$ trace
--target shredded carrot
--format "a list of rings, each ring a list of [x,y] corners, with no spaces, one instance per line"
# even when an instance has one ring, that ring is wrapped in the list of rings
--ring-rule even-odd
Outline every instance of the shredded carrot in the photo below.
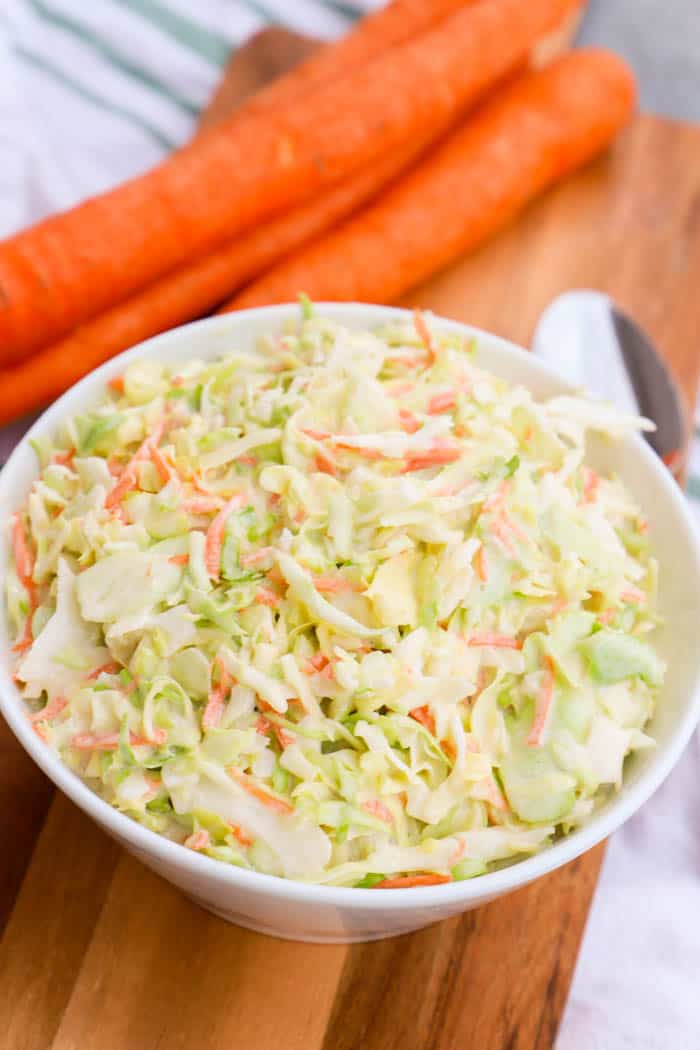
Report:
[[[109,380],[107,384],[108,388],[115,393],[122,394],[125,388],[125,384],[123,375],[119,375]]]
[[[429,366],[434,365],[437,359],[437,355],[432,335],[421,310],[415,308],[413,316],[415,329],[428,354],[428,360]]]
[[[259,801],[278,813],[282,813],[286,814],[294,812],[294,807],[284,800],[270,794],[260,786],[250,777],[245,773],[235,767],[229,767],[227,771],[232,778],[247,792]]]
[[[71,745],[79,750],[100,751],[115,751],[119,745],[119,733],[100,735],[89,733],[82,733],[72,738]],[[134,746],[160,746],[164,743],[167,736],[164,730],[156,730],[152,739],[145,738],[133,732],[129,733],[129,743]]]
[[[328,431],[323,431],[313,428],[302,428],[300,432],[314,440],[319,441],[327,440],[332,437],[331,433]]]
[[[254,467],[257,465],[258,461],[256,457],[252,455],[242,455],[237,458],[236,462],[242,465]]]
[[[351,590],[357,592],[363,591],[364,587],[360,584],[348,579],[341,574],[317,575],[313,580],[316,590],[322,593],[338,593],[344,591]]]
[[[460,860],[461,860],[466,850],[467,843],[465,839],[460,839],[453,852],[448,859],[448,864],[451,868]]]
[[[69,701],[63,696],[57,696],[48,702],[44,708],[32,715],[30,720],[34,723],[51,720],[64,710]]]
[[[502,648],[518,650],[522,649],[523,644],[521,640],[511,636],[499,634],[494,632],[478,632],[470,635],[467,640],[468,647],[487,647]]]
[[[281,599],[273,590],[261,586],[255,595],[254,600],[257,604],[263,605],[274,609],[280,605]]]
[[[34,569],[34,556],[28,544],[20,515],[15,513],[13,520],[13,550],[17,574],[25,589],[30,591],[35,587],[32,577]]]
[[[408,410],[404,409],[399,411],[399,418],[401,429],[407,433],[416,433],[420,428],[422,426],[414,414]]]
[[[395,398],[401,397],[412,392],[415,388],[415,383],[411,382],[401,382],[386,388],[386,392],[390,397]]]
[[[170,556],[168,559],[169,563],[183,566],[189,564],[190,556],[186,553]]]
[[[434,735],[436,730],[435,721],[428,705],[424,705],[416,708],[409,711],[409,716],[424,726],[430,733]]]
[[[139,464],[150,457],[152,448],[158,445],[162,437],[165,426],[164,420],[160,420],[156,425],[152,433],[146,437],[121,473],[118,482],[105,497],[105,507],[109,509],[118,505],[127,493],[136,486],[138,479],[137,469]]]
[[[184,842],[184,846],[193,850],[198,851],[205,849],[210,845],[210,837],[209,832],[203,829],[200,829],[189,836]]]
[[[268,570],[266,574],[269,581],[283,587],[287,587],[287,582],[283,576],[278,566],[274,565],[271,569]]]
[[[305,663],[302,669],[305,673],[311,675],[323,671],[328,666],[329,662],[328,658],[320,651]]]
[[[402,468],[401,473],[409,473],[425,469],[429,467],[449,464],[460,458],[462,452],[459,448],[448,446],[437,446],[422,453],[418,453],[408,456],[404,467]]]
[[[240,493],[235,493],[218,513],[208,530],[206,535],[205,552],[205,564],[210,577],[218,580],[220,572],[220,565],[224,531],[228,516],[233,510],[241,506],[242,498]]]
[[[501,506],[507,495],[511,487],[510,481],[506,479],[500,483],[498,487],[484,502],[482,506],[482,513],[490,511]]]
[[[118,674],[121,668],[119,664],[113,661],[104,664],[96,668],[86,676],[86,681],[94,681],[102,674]]]
[[[482,582],[487,582],[489,577],[489,569],[487,556],[485,547],[482,543],[475,556],[477,575]]]
[[[618,611],[614,608],[611,607],[604,610],[597,614],[597,621],[603,624],[609,624],[615,617]]]
[[[528,747],[540,747],[543,740],[553,696],[555,673],[554,665],[551,657],[547,653],[544,658],[545,667],[543,671],[543,677],[542,684],[536,707],[535,717],[530,731],[526,739]]]
[[[456,395],[454,391],[445,391],[430,398],[427,409],[428,414],[432,415],[439,414],[452,410],[456,404]]]
[[[496,809],[502,811],[508,810],[508,804],[492,775],[485,778],[480,783],[486,801]]]
[[[457,752],[455,746],[449,739],[446,738],[440,741],[440,746],[443,751],[452,762],[457,758]]]
[[[190,513],[196,515],[208,514],[218,512],[225,504],[221,499],[214,497],[203,498],[194,498],[183,501],[182,508],[186,513]]]
[[[528,535],[522,528],[503,508],[500,513],[500,520],[506,528],[516,536],[522,543],[530,543],[531,539]]]
[[[319,451],[314,458],[314,463],[315,469],[319,472],[327,474],[333,477],[338,477],[338,471],[332,460]]]
[[[266,735],[269,731],[272,725],[264,716],[260,715],[257,720],[255,726],[256,732],[260,735]]]
[[[371,799],[361,803],[359,807],[369,814],[377,817],[381,820],[387,823],[393,823],[393,815],[387,806],[378,799]]]
[[[344,440],[342,436],[336,436],[332,439],[335,446],[343,450],[351,452],[365,459],[374,461],[380,459],[387,458],[382,450],[364,447],[357,447],[350,442]]]
[[[275,549],[271,546],[265,546],[254,551],[240,556],[239,560],[242,567],[247,568],[256,566],[274,555]]]
[[[72,466],[74,457],[76,452],[75,448],[71,448],[64,452],[56,452],[53,457],[53,463],[57,465]]]
[[[421,875],[401,876],[385,879],[375,884],[371,889],[396,889],[417,887],[437,885],[449,883],[452,879],[450,875],[427,874],[419,874]]]
[[[600,484],[600,477],[595,471],[588,467],[584,467],[584,472],[583,503],[589,503],[595,500],[598,488]]]
[[[202,716],[202,726],[205,730],[218,726],[222,716],[226,698],[233,683],[231,675],[221,661],[217,659],[216,663],[219,669],[219,679],[217,685],[210,691],[206,707]]]
[[[168,484],[172,478],[173,471],[166,461],[160,451],[155,445],[151,445],[150,450],[150,458],[155,466],[160,478],[164,485]]]
[[[275,725],[273,729],[274,734],[283,750],[295,743],[295,737],[289,733],[282,727]]]
[[[640,603],[645,601],[646,597],[645,593],[635,586],[631,585],[620,593],[620,598],[623,602],[634,603]]]
[[[499,543],[509,555],[514,556],[516,552],[510,536],[510,532],[502,518],[500,517],[491,523],[492,532]]]
[[[233,835],[240,845],[246,847],[253,844],[253,839],[248,836],[237,824],[229,824]]]

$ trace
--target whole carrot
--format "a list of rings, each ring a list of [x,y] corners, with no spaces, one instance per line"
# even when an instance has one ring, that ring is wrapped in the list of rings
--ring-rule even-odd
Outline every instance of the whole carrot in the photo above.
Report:
[[[377,193],[414,159],[419,149],[417,144],[396,153],[388,160],[331,189],[317,201],[305,204],[241,237],[201,260],[167,275],[129,299],[80,326],[63,339],[23,360],[13,367],[0,370],[0,425],[26,414],[58,396],[81,377],[116,354],[161,332],[204,315],[245,284],[282,258],[347,216]]]
[[[384,7],[360,20],[353,29],[333,45],[321,47],[315,54],[283,76],[279,77],[254,95],[248,104],[250,110],[260,113],[304,98],[310,90],[315,90],[417,35],[475,0],[394,0]]]
[[[577,0],[476,0],[431,29],[309,95],[303,102],[259,115],[246,109],[145,175],[61,215],[55,216],[0,244],[0,363],[9,363],[46,344],[187,260],[192,261],[259,220],[305,199],[432,129],[446,127],[494,82],[523,63],[533,43],[576,5]]]
[[[630,69],[614,54],[600,50],[580,50],[567,55],[540,72],[525,75],[482,107],[479,112],[393,187],[331,234],[278,265],[232,300],[223,311],[291,300],[301,291],[318,300],[390,302],[503,227],[538,193],[603,150],[630,118],[634,108],[635,86]]]

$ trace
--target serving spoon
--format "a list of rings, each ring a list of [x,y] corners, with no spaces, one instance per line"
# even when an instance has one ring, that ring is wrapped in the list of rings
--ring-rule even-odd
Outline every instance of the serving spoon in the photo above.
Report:
[[[541,315],[533,337],[533,351],[556,372],[571,383],[615,404],[624,411],[645,416],[655,423],[657,429],[643,435],[677,478],[683,471],[687,429],[683,402],[675,379],[647,334],[604,293],[590,290],[575,290],[563,294],[554,299]]]

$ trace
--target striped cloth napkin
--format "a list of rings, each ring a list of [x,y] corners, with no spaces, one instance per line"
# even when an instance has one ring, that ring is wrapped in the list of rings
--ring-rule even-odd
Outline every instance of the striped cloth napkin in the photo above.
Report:
[[[0,14],[0,237],[143,171],[190,137],[198,114],[210,98],[231,50],[268,22],[328,39],[343,32],[359,13],[381,5],[380,0],[178,0],[2,0]],[[695,985],[700,968],[700,853],[697,834],[700,813],[699,742],[696,736],[682,762],[655,798],[615,836],[610,847],[556,1050],[663,1050],[700,1046],[700,1009]],[[689,494],[700,509],[700,428],[692,449]],[[27,422],[0,432],[0,463],[21,434]]]

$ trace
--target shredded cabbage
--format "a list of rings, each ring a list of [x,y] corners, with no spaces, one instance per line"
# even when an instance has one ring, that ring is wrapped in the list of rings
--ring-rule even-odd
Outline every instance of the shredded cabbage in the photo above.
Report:
[[[397,886],[471,878],[533,852],[580,824],[621,783],[626,755],[654,743],[645,732],[665,671],[651,640],[657,574],[642,513],[618,479],[601,477],[586,464],[586,432],[598,429],[613,437],[647,422],[619,417],[611,407],[568,397],[541,403],[481,368],[459,334],[397,321],[372,331],[350,331],[316,314],[306,303],[301,321],[263,339],[257,355],[232,350],[219,360],[193,360],[176,371],[156,362],[135,361],[90,412],[70,419],[40,447],[40,473],[13,524],[14,557],[7,573],[7,601],[19,653],[16,675],[38,734],[109,803],[152,830],[228,864],[285,877],[341,886]]]

